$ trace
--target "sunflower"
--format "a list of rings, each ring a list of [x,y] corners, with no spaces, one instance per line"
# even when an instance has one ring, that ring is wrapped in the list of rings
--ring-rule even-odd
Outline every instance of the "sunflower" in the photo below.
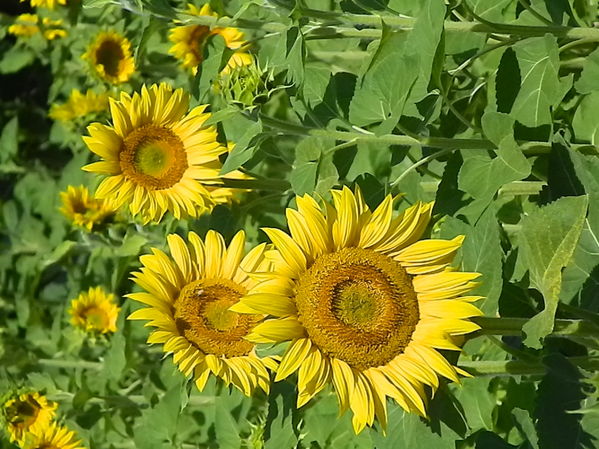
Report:
[[[83,58],[89,61],[92,67],[99,77],[112,84],[120,84],[128,81],[135,70],[135,62],[131,52],[131,42],[126,38],[113,31],[107,32],[100,32],[89,46]]]
[[[34,14],[22,14],[16,17],[15,24],[8,26],[8,33],[12,34],[16,36],[29,37],[41,32],[39,24],[39,17]],[[41,22],[43,31],[43,36],[48,40],[53,40],[61,37],[65,37],[67,33],[64,29],[60,28],[62,25],[62,20],[53,20],[49,18],[43,18]]]
[[[33,7],[40,7],[44,8],[53,9],[58,5],[66,5],[67,1],[65,0],[30,0],[30,5]],[[28,1],[26,0],[19,0],[22,2]]]
[[[75,437],[75,432],[70,430],[65,427],[61,426],[56,423],[52,423],[51,425],[37,431],[27,434],[22,447],[24,449],[83,449],[80,440]]]
[[[185,216],[197,217],[213,206],[209,193],[199,181],[218,180],[221,165],[217,157],[228,150],[216,141],[217,135],[215,126],[204,126],[204,122],[211,116],[205,112],[207,105],[199,106],[188,113],[189,96],[180,89],[174,91],[166,84],[142,88],[141,95],[136,93],[131,97],[123,92],[119,101],[111,100],[111,112],[114,125],[109,127],[95,122],[88,127],[90,136],[84,137],[87,147],[105,160],[85,166],[83,170],[111,175],[102,181],[95,194],[99,198],[114,198],[117,208],[127,202],[133,215],[141,214],[144,222],[159,221],[168,209],[178,218]]]
[[[272,273],[260,273],[261,281],[231,309],[238,312],[269,314],[271,318],[257,325],[248,337],[250,341],[269,343],[291,341],[282,357],[275,380],[281,380],[298,370],[298,407],[303,405],[331,381],[338,397],[341,412],[352,409],[355,433],[372,424],[376,415],[384,430],[387,424],[386,397],[392,398],[406,410],[426,416],[425,384],[436,390],[440,375],[458,383],[457,373],[467,374],[450,364],[437,350],[458,350],[458,336],[477,330],[478,326],[467,319],[481,313],[472,303],[480,297],[460,296],[476,286],[477,273],[456,272],[447,267],[464,238],[460,237],[450,240],[419,240],[430,221],[432,204],[417,203],[396,217],[392,217],[393,198],[389,196],[372,212],[365,203],[358,189],[354,195],[348,188],[332,191],[333,203],[322,206],[308,195],[296,198],[298,210],[288,209],[287,216],[291,236],[278,229],[264,229],[278,251],[274,253]]]
[[[73,89],[67,101],[63,104],[53,104],[49,113],[49,117],[55,120],[59,120],[65,122],[69,122],[86,116],[104,111],[108,109],[109,97],[108,93],[104,92],[98,94],[92,90],[88,89],[85,94],[76,89]]]
[[[183,66],[191,70],[194,75],[197,74],[198,68],[202,64],[204,47],[208,39],[215,35],[219,35],[223,37],[226,47],[235,51],[227,64],[234,66],[243,64],[250,60],[249,55],[243,51],[247,44],[244,38],[244,34],[236,28],[230,27],[217,27],[212,29],[208,26],[202,25],[187,25],[183,26],[178,26],[170,30],[169,36],[169,40],[174,44],[168,52],[181,61]],[[192,4],[188,4],[188,8],[185,12],[190,15],[199,16],[219,17],[207,3],[199,8]]]
[[[120,309],[116,304],[116,299],[114,295],[106,293],[101,287],[96,287],[88,289],[88,292],[83,292],[75,299],[71,300],[71,306],[69,310],[72,325],[90,333],[98,333],[105,334],[116,331],[116,322]]]
[[[21,442],[26,434],[33,431],[42,430],[49,426],[55,415],[57,404],[46,399],[46,397],[36,392],[28,392],[10,398],[2,405],[2,413],[7,426],[8,433],[11,441]]]
[[[267,268],[264,257],[265,245],[260,245],[245,254],[245,235],[242,230],[236,234],[227,249],[222,235],[214,231],[208,231],[204,242],[193,232],[188,233],[188,243],[174,233],[167,237],[171,258],[158,249],[153,249],[153,254],[141,256],[142,269],[132,274],[132,279],[145,291],[126,295],[130,298],[150,306],[133,312],[128,319],[151,320],[147,325],[158,328],[148,337],[148,343],[162,343],[164,352],[173,353],[174,362],[185,376],[192,375],[199,390],[202,391],[211,373],[224,381],[227,385],[231,384],[248,396],[257,386],[268,393],[270,380],[266,367],[275,369],[275,361],[270,358],[260,358],[256,355],[254,345],[244,339],[260,318],[254,315],[241,315],[228,310],[256,283],[248,277],[247,272]]]
[[[62,206],[59,210],[75,225],[84,228],[90,233],[93,228],[103,224],[109,220],[116,214],[116,210],[110,200],[96,199],[91,196],[87,187],[81,186],[76,187],[69,184],[66,191],[61,192],[60,195],[62,202]]]

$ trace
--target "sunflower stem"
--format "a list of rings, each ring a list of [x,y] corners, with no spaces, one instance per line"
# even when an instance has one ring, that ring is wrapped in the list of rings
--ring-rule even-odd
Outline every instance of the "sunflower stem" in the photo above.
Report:
[[[486,139],[479,139],[432,137],[421,137],[417,138],[405,135],[391,134],[377,135],[371,132],[363,130],[359,131],[341,131],[306,127],[300,124],[291,123],[261,114],[260,118],[263,124],[269,128],[278,130],[284,135],[311,136],[315,137],[328,138],[343,142],[371,142],[389,145],[418,146],[452,150],[495,150],[497,145]],[[528,156],[551,153],[551,142],[519,141],[520,148],[524,154]],[[570,147],[574,150],[590,149],[597,152],[597,146],[586,144],[574,144]]]
[[[458,366],[475,376],[502,376],[525,375],[536,375],[540,376],[546,374],[547,370],[546,366],[541,362],[518,360],[506,360],[504,361],[459,361]],[[575,365],[586,370],[595,370],[599,369],[599,359],[586,357],[571,357],[567,360]]]
[[[530,320],[526,318],[520,318],[502,317],[498,318],[492,317],[477,317],[472,319],[482,328],[475,334],[482,335],[522,336],[522,327]],[[599,326],[585,319],[576,320],[562,319],[555,319],[554,328],[549,337],[591,338],[599,338]]]
[[[375,29],[372,37],[379,37],[383,26],[398,30],[409,30],[413,29],[417,19],[408,17],[402,17],[387,15],[352,14],[345,12],[324,11],[307,8],[301,8],[301,17],[315,19],[306,24],[308,31],[316,29],[322,26],[329,28],[337,29],[341,32],[347,32],[356,28],[346,28],[341,25],[349,25],[353,27],[371,27]],[[542,36],[548,33],[559,37],[571,39],[594,39],[599,41],[599,29],[590,27],[571,27],[554,25],[542,26],[532,26],[470,21],[445,21],[444,28],[446,32],[491,34],[493,33],[518,36]],[[234,19],[226,17],[196,16],[183,13],[178,15],[185,24],[195,24],[213,27],[235,27],[247,29],[259,29],[269,33],[286,31],[290,26],[277,22],[264,22],[240,18]]]
[[[98,362],[93,362],[81,360],[73,360],[51,359],[38,359],[38,363],[43,366],[60,368],[83,369],[99,370],[103,368],[103,364]]]
[[[287,181],[276,179],[238,179],[222,178],[220,179],[222,187],[249,190],[261,190],[285,192],[289,190],[291,186]]]

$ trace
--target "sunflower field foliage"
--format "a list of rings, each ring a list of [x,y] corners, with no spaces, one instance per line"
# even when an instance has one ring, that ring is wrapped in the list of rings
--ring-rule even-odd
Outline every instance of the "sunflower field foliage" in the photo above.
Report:
[[[599,8],[597,0],[1,0],[0,15],[0,447],[28,449],[590,449],[599,447]]]

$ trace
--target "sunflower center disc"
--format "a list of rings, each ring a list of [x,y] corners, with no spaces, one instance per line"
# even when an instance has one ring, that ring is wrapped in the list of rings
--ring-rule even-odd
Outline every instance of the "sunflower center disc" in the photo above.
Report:
[[[12,425],[21,426],[24,428],[31,426],[36,420],[41,408],[40,404],[34,398],[29,398],[25,401],[19,400],[14,404],[9,407],[6,413],[7,419]]]
[[[119,43],[112,40],[107,40],[102,42],[96,52],[96,61],[98,65],[102,65],[104,68],[104,72],[109,75],[114,77],[118,76],[120,63],[124,58],[124,54]]]
[[[193,30],[190,34],[188,43],[189,47],[194,55],[198,59],[199,63],[204,59],[203,51],[204,45],[207,39],[211,33],[210,27],[201,25],[194,26]]]
[[[253,349],[253,344],[243,339],[258,321],[254,316],[240,314],[227,310],[234,304],[247,292],[245,288],[235,282],[225,279],[204,279],[188,284],[183,288],[174,304],[175,312],[174,316],[177,328],[182,335],[204,353],[221,356],[232,357],[247,355]]]
[[[135,129],[124,139],[120,154],[120,165],[124,175],[136,183],[150,190],[167,189],[180,181],[188,166],[185,150],[181,139],[170,129],[152,124],[148,124]]]
[[[108,328],[110,320],[105,310],[95,306],[92,306],[82,311],[81,314],[87,324],[94,329],[98,329],[99,330]]]
[[[372,250],[357,248],[345,248],[337,252],[323,255],[299,278],[295,300],[300,320],[312,341],[326,354],[341,360],[358,369],[365,369],[384,365],[403,352],[409,342],[419,320],[418,302],[410,277],[399,263],[390,258]]]

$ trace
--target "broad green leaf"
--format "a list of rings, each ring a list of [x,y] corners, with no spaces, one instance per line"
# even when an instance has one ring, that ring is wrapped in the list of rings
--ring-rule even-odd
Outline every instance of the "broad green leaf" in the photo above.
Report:
[[[596,446],[590,435],[584,432],[581,426],[581,415],[572,412],[579,409],[585,395],[583,391],[582,376],[578,368],[573,365],[562,354],[552,354],[543,360],[547,368],[547,373],[538,385],[536,407],[534,415],[538,437],[538,447],[544,449],[589,449]]]
[[[412,413],[408,413],[395,404],[388,404],[388,424],[387,437],[378,432],[372,434],[374,446],[378,449],[403,449],[424,448],[447,449],[455,449],[455,444],[454,439],[457,435],[443,423],[437,421],[435,427],[440,426],[435,431],[424,421],[416,415]],[[438,415],[434,417],[438,420]]]
[[[514,45],[514,49],[518,60],[521,76],[521,87],[513,106],[511,114],[518,121],[528,127],[536,127],[551,123],[552,119],[552,110],[562,99],[571,86],[572,78],[560,79],[558,75],[559,67],[559,54],[556,36],[546,35],[542,37],[528,38]]]
[[[0,63],[0,73],[5,74],[9,74],[17,72],[34,62],[35,58],[35,54],[29,49],[18,46],[14,46],[5,51]]]
[[[15,116],[5,125],[0,136],[0,162],[5,163],[14,158],[18,151],[18,133],[19,127],[18,116]]]
[[[531,445],[532,449],[539,449],[538,436],[537,436],[533,421],[528,411],[519,408],[515,408],[512,412],[516,425],[526,440]]]
[[[581,141],[587,141],[595,145],[599,144],[599,120],[597,120],[597,112],[599,109],[599,92],[595,91],[585,96],[580,103],[575,113],[572,123],[576,140]]]
[[[386,31],[380,44],[370,63],[369,68],[357,85],[349,110],[349,117],[351,122],[359,126],[372,125],[370,124],[387,121],[387,128],[393,129],[398,122],[404,110],[404,106],[417,79],[419,68],[419,58],[413,55],[407,54],[407,39],[404,33]]]
[[[493,159],[486,154],[471,154],[465,159],[459,174],[458,183],[460,190],[469,193],[474,199],[484,199],[489,201],[502,186],[510,182],[526,178],[530,173],[531,167],[530,163],[522,153],[513,136],[513,118],[504,114],[493,112],[488,112],[482,117],[483,132],[497,146],[496,155]]]
[[[542,339],[553,330],[555,314],[557,308],[562,281],[561,271],[569,262],[573,254],[579,239],[587,212],[588,198],[585,196],[561,198],[550,204],[534,210],[521,220],[522,228],[519,234],[519,256],[529,271],[530,285],[543,295],[545,306],[543,310],[532,318],[524,325],[523,330],[526,334],[525,344],[534,348],[540,348]]]
[[[481,273],[482,277],[478,280],[482,284],[471,292],[475,295],[480,295],[485,297],[477,304],[486,315],[494,316],[498,309],[498,301],[501,294],[503,282],[502,277],[502,264],[503,253],[500,241],[500,230],[495,213],[494,207],[490,206],[474,224],[470,225],[456,218],[448,218],[443,222],[441,230],[441,238],[452,238],[458,235],[465,235],[465,240],[457,256],[461,262],[462,271],[469,271]]]
[[[264,449],[290,449],[295,448],[298,441],[298,437],[295,433],[293,419],[296,412],[295,403],[295,392],[293,388],[290,384],[280,383],[274,385],[268,399],[268,413],[266,423]]]
[[[504,13],[511,1],[512,0],[473,0],[469,2],[476,15],[486,20],[500,23],[505,21]]]
[[[219,448],[226,449],[237,449],[241,447],[240,429],[238,424],[232,415],[230,409],[225,402],[226,397],[222,397],[216,401],[215,408],[215,431],[217,439],[219,443]]]
[[[578,80],[575,84],[575,87],[578,92],[582,94],[588,94],[594,91],[599,91],[599,49],[597,49],[584,58],[582,71]]]
[[[464,379],[463,384],[460,388],[456,388],[454,395],[459,402],[463,409],[470,431],[476,431],[482,429],[493,430],[495,425],[495,420],[493,416],[496,405],[496,401],[489,390],[490,379],[482,377],[480,378]]]
[[[262,131],[262,122],[258,121],[254,122],[245,118],[248,125],[244,133],[240,136],[238,140],[234,142],[235,145],[232,151],[228,154],[221,170],[220,174],[223,175],[239,168],[253,156],[258,142]]]

